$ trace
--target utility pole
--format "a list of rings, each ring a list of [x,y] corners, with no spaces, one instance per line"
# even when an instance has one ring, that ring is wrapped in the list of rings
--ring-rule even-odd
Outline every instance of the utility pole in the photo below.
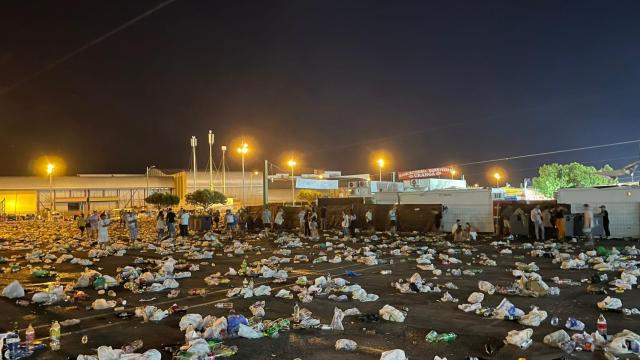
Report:
[[[197,189],[197,170],[196,155],[197,139],[194,135],[191,138],[191,144],[193,156],[193,191],[195,192]]]
[[[263,184],[263,205],[267,206],[269,202],[268,189],[268,175],[269,171],[268,166],[268,160],[264,160]]]
[[[213,191],[213,173],[212,169],[213,165],[212,154],[212,147],[214,143],[214,135],[210,129],[208,134],[209,152],[209,178],[210,190]]]
[[[225,156],[227,148],[227,146],[223,146],[225,145],[221,146],[222,154],[222,161],[223,179],[222,178],[223,185],[223,193],[226,197],[226,173]]]

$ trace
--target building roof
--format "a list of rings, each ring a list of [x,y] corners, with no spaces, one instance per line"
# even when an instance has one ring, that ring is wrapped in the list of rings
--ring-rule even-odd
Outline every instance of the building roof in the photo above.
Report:
[[[67,176],[55,177],[52,178],[52,187],[55,189],[122,189],[143,188],[147,187],[147,178],[143,175],[114,175]],[[0,190],[46,190],[50,188],[49,177],[36,177],[38,176],[26,177],[16,176],[14,177],[0,177]],[[148,181],[149,188],[174,188],[174,183],[173,177],[157,176],[149,176]]]

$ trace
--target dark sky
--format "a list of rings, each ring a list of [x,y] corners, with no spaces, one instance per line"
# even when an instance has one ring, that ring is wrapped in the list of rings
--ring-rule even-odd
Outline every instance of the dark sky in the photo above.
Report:
[[[372,171],[371,153],[381,148],[393,154],[393,168],[404,170],[636,139],[640,138],[640,1],[357,1],[248,1],[178,0],[124,30],[0,96],[0,175],[31,174],[30,163],[42,154],[56,154],[66,159],[69,174],[97,172],[143,172],[146,164],[167,168],[189,168],[189,137],[195,134],[199,139],[200,168],[206,164],[206,133],[211,128],[216,134],[216,147],[245,135],[253,138],[247,168],[257,168],[265,157],[277,162],[293,150],[306,168],[342,169],[347,172]],[[70,1],[5,0],[0,2],[0,91],[160,3],[140,0]],[[638,158],[638,144],[538,158],[462,168],[472,181],[482,181],[489,166],[496,165],[508,169],[512,183],[533,174],[540,163],[554,161],[581,161],[600,166],[607,162],[619,166]],[[229,166],[239,167],[234,153]]]

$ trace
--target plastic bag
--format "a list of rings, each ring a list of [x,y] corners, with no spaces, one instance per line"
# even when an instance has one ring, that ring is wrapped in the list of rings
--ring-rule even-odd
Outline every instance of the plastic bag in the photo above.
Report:
[[[402,322],[404,322],[406,314],[389,305],[385,305],[382,309],[379,310],[379,313],[382,318],[389,321]]]
[[[10,299],[25,297],[25,293],[20,283],[18,280],[15,280],[12,282],[4,288],[1,295]]]
[[[392,350],[386,351],[381,354],[380,360],[409,360],[406,356],[404,351],[400,349],[396,349]]]
[[[530,326],[538,326],[546,319],[548,315],[546,311],[539,310],[537,307],[534,307],[529,313],[520,318],[518,322],[523,325]]]
[[[181,319],[179,323],[179,327],[181,331],[185,331],[188,327],[190,325],[192,325],[194,329],[199,329],[203,320],[202,316],[199,314],[191,313],[189,314],[185,314]]]
[[[245,338],[253,339],[262,337],[263,335],[262,334],[251,327],[244,324],[239,324],[238,332],[238,336]]]
[[[468,303],[472,304],[481,303],[484,299],[484,294],[480,292],[473,292],[468,298]]]
[[[242,315],[234,314],[229,316],[227,319],[227,333],[230,335],[234,336],[238,333],[240,325],[242,324],[244,325],[248,325],[248,320]]]
[[[517,346],[524,349],[528,347],[531,343],[531,338],[533,334],[533,329],[528,328],[521,331],[515,330],[509,331],[505,340],[509,344]]]
[[[110,347],[104,346],[100,346],[97,350],[99,360],[116,360],[120,359],[120,356],[122,351],[119,349],[116,350],[109,346]]]
[[[116,303],[116,302],[112,300],[108,301],[104,299],[96,299],[92,304],[92,308],[95,310],[102,310],[111,308],[115,307]]]
[[[338,350],[349,351],[353,351],[357,349],[357,344],[355,341],[347,339],[340,339],[336,341],[335,345],[335,349]]]
[[[264,309],[265,305],[265,301],[258,301],[249,307],[249,309],[253,315],[253,316],[258,317],[264,317],[265,315],[265,311]]]
[[[490,295],[494,294],[495,292],[495,286],[490,283],[486,281],[482,281],[482,280],[478,282],[478,286],[480,290]]]
[[[253,290],[254,297],[255,296],[266,296],[271,295],[271,287],[266,285],[261,285]]]
[[[622,307],[622,303],[620,299],[607,296],[605,299],[597,303],[598,308],[605,310],[616,310],[621,308]]]
[[[576,331],[583,331],[585,327],[584,323],[574,318],[569,317],[571,318],[568,318],[564,326],[568,329]]]
[[[567,332],[563,330],[558,330],[545,336],[543,340],[544,343],[553,347],[560,347],[560,344],[571,340],[571,339]]]
[[[199,338],[201,339],[197,339],[190,342],[188,352],[197,355],[205,355],[209,353],[209,346],[207,342],[203,339]]]
[[[343,317],[344,319],[344,314],[342,310],[336,307],[335,309],[334,307],[334,313],[331,324],[331,328],[334,330],[338,330],[340,331],[344,330],[344,328],[342,323]]]

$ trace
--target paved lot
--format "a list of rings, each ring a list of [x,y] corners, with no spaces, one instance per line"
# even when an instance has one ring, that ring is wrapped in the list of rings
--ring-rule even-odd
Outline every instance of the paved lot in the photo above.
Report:
[[[292,329],[275,338],[247,339],[226,339],[225,344],[239,346],[238,359],[378,359],[382,351],[396,348],[403,349],[410,359],[431,359],[436,355],[460,360],[470,355],[498,359],[557,359],[563,356],[581,359],[604,359],[602,352],[565,354],[544,344],[542,340],[545,335],[558,329],[550,325],[548,319],[540,326],[534,328],[533,345],[526,351],[502,342],[509,330],[526,328],[518,322],[484,318],[472,312],[465,313],[456,307],[465,302],[469,294],[478,289],[478,280],[485,280],[497,285],[509,285],[515,280],[511,273],[516,261],[536,263],[545,282],[554,287],[551,278],[555,276],[579,281],[592,276],[594,270],[563,270],[549,258],[530,257],[520,242],[512,242],[512,255],[498,255],[500,248],[490,245],[494,239],[484,238],[478,241],[450,246],[441,239],[429,236],[414,238],[406,233],[397,244],[389,239],[367,243],[361,240],[344,242],[349,247],[375,246],[384,253],[380,258],[394,262],[370,266],[350,261],[333,264],[292,263],[281,266],[289,268],[289,282],[274,285],[270,279],[255,278],[256,286],[263,283],[272,286],[272,296],[247,299],[226,299],[226,293],[229,288],[242,285],[242,277],[231,277],[231,284],[207,287],[203,279],[213,272],[225,273],[230,266],[238,270],[242,256],[229,257],[217,248],[211,260],[186,260],[201,267],[188,278],[179,280],[181,293],[177,299],[167,299],[167,292],[134,294],[120,286],[115,288],[118,297],[126,299],[128,309],[148,305],[166,308],[173,304],[190,307],[187,311],[218,316],[227,315],[228,310],[216,308],[214,304],[225,301],[233,301],[236,312],[250,317],[249,306],[258,300],[266,300],[266,319],[290,317],[296,300],[280,299],[273,296],[279,288],[289,288],[298,276],[305,275],[311,280],[319,276],[330,274],[361,285],[367,292],[379,295],[380,299],[374,302],[349,301],[340,303],[321,297],[302,305],[324,324],[330,324],[335,306],[345,309],[356,307],[363,313],[375,313],[386,304],[409,309],[405,323],[382,321],[375,323],[362,322],[356,317],[345,317],[343,331],[312,329]],[[97,311],[89,308],[91,301],[101,296],[91,288],[86,288],[92,299],[85,302],[72,302],[48,306],[30,305],[25,307],[16,305],[14,300],[1,298],[0,326],[6,331],[16,320],[22,330],[31,322],[36,329],[38,338],[47,336],[50,321],[74,318],[82,319],[80,324],[63,328],[62,350],[58,352],[38,352],[34,358],[51,359],[74,358],[79,354],[94,354],[97,347],[103,345],[119,347],[135,339],[144,340],[144,349],[176,347],[184,342],[184,334],[177,329],[181,314],[174,314],[158,322],[143,323],[140,318],[119,319],[112,310]],[[46,287],[47,280],[32,278],[23,256],[37,248],[47,252],[59,245],[67,245],[74,256],[86,258],[86,252],[93,247],[85,240],[72,239],[74,229],[71,224],[25,223],[0,223],[1,255],[9,259],[5,266],[19,262],[24,269],[16,273],[3,273],[0,281],[3,287],[16,277],[29,291]],[[560,295],[537,298],[508,296],[509,300],[526,312],[534,305],[560,318],[562,324],[570,315],[584,322],[588,331],[593,333],[599,311],[595,304],[605,296],[588,294],[585,284],[579,286],[560,285]],[[388,253],[404,244],[414,247],[427,246],[440,252],[465,247],[473,250],[472,255],[454,254],[463,264],[445,265],[436,260],[433,264],[444,273],[437,278],[429,271],[416,270],[415,252],[394,256]],[[391,286],[392,280],[407,279],[417,271],[426,281],[441,285],[452,281],[459,289],[449,292],[460,300],[459,304],[438,302],[443,293],[403,294]],[[125,256],[107,256],[90,267],[108,275],[115,276],[117,268],[132,264],[137,257],[159,259],[164,257],[151,250],[128,250]],[[621,313],[606,313],[610,334],[626,329],[640,333],[640,316],[626,316]],[[272,239],[260,239],[253,235],[240,239],[251,244],[255,249],[247,252],[249,262],[269,257],[276,248]],[[83,268],[80,264],[53,263],[62,283],[74,282]],[[452,331],[459,335],[453,344],[427,343],[424,336],[432,329],[439,332]],[[303,247],[295,248],[290,256],[305,254],[312,260],[320,255],[319,242],[305,241]],[[640,307],[638,289],[612,295],[620,298],[625,307]],[[351,353],[334,351],[334,342],[342,337],[358,342],[359,349]],[[142,239],[153,243],[152,222],[142,221]],[[446,273],[451,269],[482,270],[475,276],[453,276]],[[187,246],[201,247],[199,240],[188,240],[180,252],[173,255],[176,260],[183,260]],[[483,306],[497,306],[504,295],[485,295]],[[497,266],[478,265],[479,253],[484,253],[497,262]],[[188,296],[188,289],[205,287],[209,292],[204,296]],[[637,242],[607,241],[606,246],[629,246]],[[565,252],[578,254],[581,246],[569,243]],[[491,357],[484,353],[484,344],[489,344],[496,350]],[[113,226],[112,236],[117,239],[123,235],[123,230]],[[358,277],[344,276],[346,270],[363,273]],[[334,251],[326,251],[329,259],[343,250],[334,247]],[[340,244],[330,232],[325,240]],[[392,270],[392,275],[381,275],[380,270]],[[609,279],[614,279],[619,272],[608,272]],[[81,337],[88,336],[88,343],[82,344]],[[139,300],[157,298],[144,303]],[[162,358],[170,358],[168,351]]]

